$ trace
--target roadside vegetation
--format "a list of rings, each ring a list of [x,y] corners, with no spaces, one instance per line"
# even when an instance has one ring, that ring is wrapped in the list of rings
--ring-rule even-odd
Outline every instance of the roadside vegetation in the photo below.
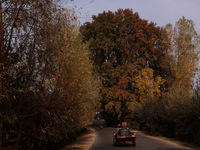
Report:
[[[178,20],[175,25],[168,24],[163,28],[158,26],[154,23],[140,18],[138,14],[129,9],[120,9],[115,12],[108,11],[94,16],[92,22],[87,22],[80,26],[73,8],[63,8],[60,0],[38,0],[32,1],[22,0],[18,1],[12,0],[1,0],[0,5],[0,148],[23,149],[47,149],[70,142],[90,124],[97,110],[101,112],[106,120],[107,125],[113,126],[125,120],[129,122],[130,127],[134,127],[151,132],[179,138],[189,137],[188,141],[193,143],[200,144],[200,76],[198,76],[198,70],[200,46],[200,36],[195,32],[193,21],[183,17]]]
[[[200,37],[195,31],[193,21],[183,17],[178,20],[175,25],[167,24],[163,29],[154,23],[140,18],[138,14],[129,9],[120,9],[115,12],[105,12],[93,17],[93,21],[85,23],[81,28],[84,42],[89,42],[89,46],[96,69],[99,73],[102,81],[101,94],[102,98],[101,103],[102,112],[108,125],[112,126],[123,121],[128,121],[131,128],[137,127],[139,129],[148,131],[152,133],[162,134],[170,137],[174,137],[198,144],[200,144],[200,118],[199,81],[198,70],[200,46]]]
[[[11,149],[27,150],[30,149],[54,149],[52,145],[67,143],[74,139],[78,133],[85,129],[89,125],[94,113],[97,104],[99,100],[98,90],[100,83],[96,74],[93,70],[89,56],[88,44],[83,44],[79,31],[79,25],[77,17],[72,9],[65,9],[58,5],[57,1],[47,0],[38,0],[32,1],[22,0],[18,1],[12,0],[4,0],[0,2],[1,22],[1,51],[1,83],[4,85],[1,87],[0,108],[0,129],[1,145],[0,149],[4,147],[11,147]]]

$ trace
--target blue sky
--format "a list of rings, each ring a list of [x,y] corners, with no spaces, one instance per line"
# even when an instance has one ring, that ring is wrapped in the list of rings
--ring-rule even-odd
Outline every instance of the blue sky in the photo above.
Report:
[[[87,21],[92,21],[91,16],[94,15],[98,15],[98,13],[102,13],[104,11],[116,11],[120,8],[125,9],[125,8],[129,8],[133,10],[133,12],[138,12],[141,18],[144,19],[155,22],[158,26],[164,26],[168,23],[175,24],[176,20],[177,21],[184,16],[186,17],[184,18],[191,19],[195,24],[195,28],[199,35],[200,33],[200,0],[73,0],[75,1],[70,4],[70,6],[76,6],[75,10],[77,11],[78,15],[80,18],[81,23],[83,23]]]

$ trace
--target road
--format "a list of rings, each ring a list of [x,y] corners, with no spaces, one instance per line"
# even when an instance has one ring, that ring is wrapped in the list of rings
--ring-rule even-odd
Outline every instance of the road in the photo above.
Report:
[[[106,127],[101,130],[97,128],[95,129],[95,133],[96,135],[95,140],[90,150],[130,150],[193,150],[195,149],[184,147],[182,146],[172,142],[164,140],[154,137],[143,134],[142,132],[136,131],[136,138],[137,136],[136,142],[136,146],[132,146],[132,144],[130,143],[121,144],[117,146],[113,146],[112,144],[113,140],[113,132],[114,134],[117,130],[116,128],[112,128]]]

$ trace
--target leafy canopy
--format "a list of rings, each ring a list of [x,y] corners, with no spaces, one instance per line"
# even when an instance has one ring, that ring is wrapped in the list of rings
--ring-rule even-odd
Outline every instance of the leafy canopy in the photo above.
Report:
[[[94,21],[85,23],[81,28],[81,32],[83,36],[83,40],[86,42],[89,41],[89,48],[92,54],[90,59],[92,59],[97,72],[100,74],[102,81],[102,88],[101,92],[102,98],[102,107],[107,114],[112,115],[121,119],[125,117],[129,111],[128,107],[130,103],[132,103],[140,100],[139,92],[135,84],[136,77],[140,75],[141,70],[146,67],[148,67],[154,70],[154,77],[159,75],[160,73],[162,78],[165,73],[161,65],[162,58],[164,57],[164,52],[167,46],[164,39],[165,34],[164,30],[157,26],[153,23],[148,23],[148,21],[140,18],[138,14],[129,9],[120,9],[115,12],[107,11],[92,17]]]

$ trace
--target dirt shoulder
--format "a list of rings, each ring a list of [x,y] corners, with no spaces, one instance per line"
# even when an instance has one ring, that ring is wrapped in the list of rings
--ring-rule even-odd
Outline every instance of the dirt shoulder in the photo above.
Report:
[[[95,134],[94,129],[90,128],[88,128],[87,132],[84,134],[78,137],[76,141],[75,142],[71,144],[66,146],[62,149],[60,150],[89,150],[93,143],[95,139]]]

